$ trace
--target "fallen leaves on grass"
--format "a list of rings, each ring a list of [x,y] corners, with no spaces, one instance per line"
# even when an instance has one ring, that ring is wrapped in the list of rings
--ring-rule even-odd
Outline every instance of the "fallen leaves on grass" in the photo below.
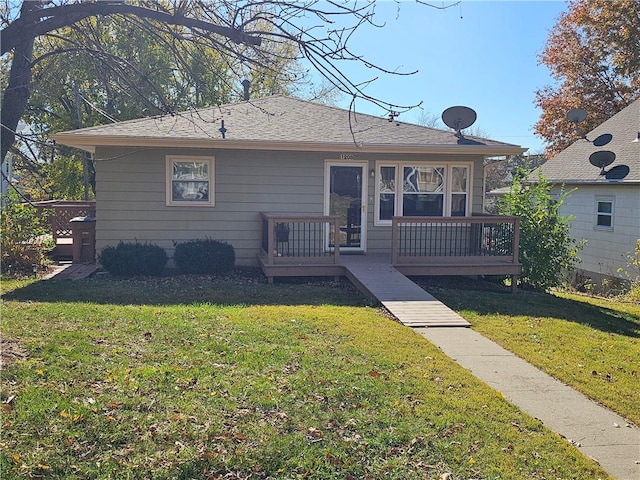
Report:
[[[18,341],[8,339],[0,338],[0,368],[7,368],[17,361],[27,360],[29,357],[27,352]]]

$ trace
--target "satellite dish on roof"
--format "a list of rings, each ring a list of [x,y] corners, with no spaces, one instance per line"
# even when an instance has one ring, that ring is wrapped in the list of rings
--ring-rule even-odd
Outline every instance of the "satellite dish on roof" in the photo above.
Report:
[[[600,135],[593,140],[593,145],[599,147],[606,145],[612,140],[613,136],[612,134],[606,133]]]
[[[576,124],[582,122],[586,117],[586,112],[584,109],[580,108],[576,108],[574,109],[570,109],[566,114],[566,118],[571,122]]]
[[[605,175],[605,167],[611,164],[615,161],[616,156],[614,152],[610,151],[603,150],[592,153],[589,158],[589,162],[593,165],[601,169],[600,175]]]
[[[461,130],[469,127],[477,120],[477,114],[473,109],[463,106],[454,106],[446,109],[442,114],[442,119],[445,124],[456,131],[456,136],[462,137]]]
[[[629,166],[625,165],[617,165],[605,173],[605,178],[608,180],[623,180],[629,174],[630,170]]]

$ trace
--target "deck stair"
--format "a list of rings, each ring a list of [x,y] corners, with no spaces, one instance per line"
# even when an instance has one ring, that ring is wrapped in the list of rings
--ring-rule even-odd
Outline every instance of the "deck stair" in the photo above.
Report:
[[[470,327],[469,323],[456,313],[394,268],[387,256],[365,255],[342,255],[339,262],[345,266],[347,278],[362,292],[377,299],[392,314],[403,324],[412,327]]]

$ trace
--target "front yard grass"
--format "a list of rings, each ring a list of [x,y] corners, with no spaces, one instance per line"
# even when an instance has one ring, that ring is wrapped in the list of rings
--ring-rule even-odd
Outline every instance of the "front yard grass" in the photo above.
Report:
[[[636,425],[640,425],[640,413],[638,391],[640,383],[640,303],[626,302],[619,298],[598,298],[568,293],[547,294],[522,292],[514,296],[490,289],[476,290],[478,284],[466,280],[418,279],[433,295],[458,312],[472,324],[472,328],[551,375],[621,415]]]
[[[326,283],[313,285],[246,283],[180,277],[131,280],[88,279],[83,281],[3,282],[2,338],[24,347],[25,357],[2,369],[1,478],[258,479],[541,479],[610,478],[601,468],[532,417],[523,413],[409,329],[394,322],[343,285]]]

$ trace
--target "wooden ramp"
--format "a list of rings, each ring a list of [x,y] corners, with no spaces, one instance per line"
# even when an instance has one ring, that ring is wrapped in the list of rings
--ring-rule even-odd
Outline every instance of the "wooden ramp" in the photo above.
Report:
[[[339,262],[344,265],[347,271],[347,278],[360,290],[365,294],[375,297],[386,308],[403,324],[412,327],[467,327],[471,325],[455,312],[396,270],[385,257],[372,255],[342,255]]]

